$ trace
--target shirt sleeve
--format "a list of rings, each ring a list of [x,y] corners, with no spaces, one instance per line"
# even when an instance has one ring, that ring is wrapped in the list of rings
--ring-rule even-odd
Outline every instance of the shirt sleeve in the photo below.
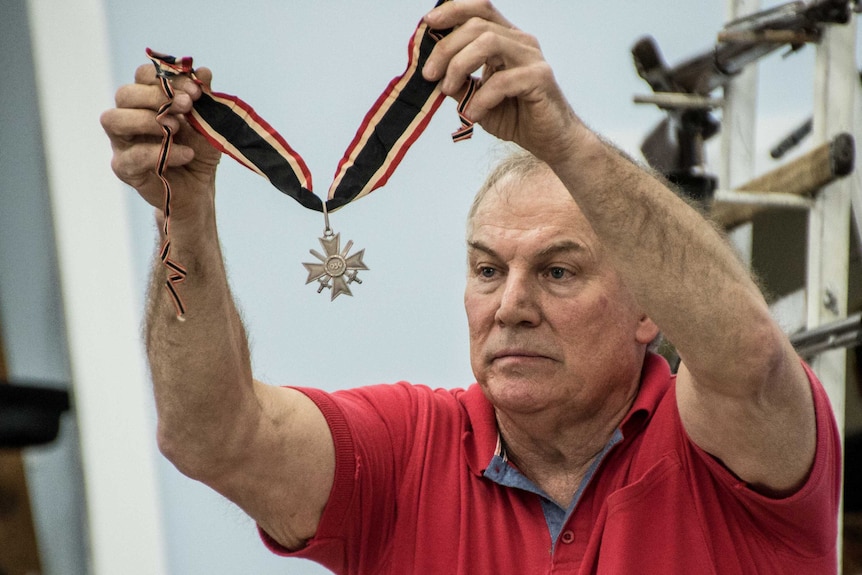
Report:
[[[710,469],[710,473],[723,488],[726,494],[740,502],[745,517],[753,522],[761,534],[773,541],[781,541],[787,552],[807,557],[819,557],[834,551],[838,533],[836,519],[839,507],[841,479],[841,445],[838,429],[826,391],[811,369],[803,363],[811,386],[816,418],[817,443],[815,457],[806,480],[797,491],[787,497],[775,498],[759,493],[732,473],[717,460],[690,441],[690,447],[701,461]]]
[[[301,550],[291,551],[281,546],[261,529],[260,534],[265,545],[275,554],[287,557],[299,557],[315,561],[338,573],[371,573],[384,560],[386,545],[394,526],[396,493],[403,472],[402,463],[408,456],[413,440],[412,415],[417,409],[417,395],[422,395],[419,387],[401,383],[393,385],[381,385],[329,393],[316,389],[300,388],[321,410],[331,430],[335,447],[335,475],[333,485],[316,534]]]

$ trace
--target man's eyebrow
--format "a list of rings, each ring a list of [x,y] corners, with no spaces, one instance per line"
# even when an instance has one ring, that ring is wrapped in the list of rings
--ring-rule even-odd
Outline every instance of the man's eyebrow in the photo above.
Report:
[[[538,254],[541,257],[551,256],[566,252],[581,252],[586,251],[586,247],[582,244],[576,241],[570,240],[561,240],[550,245],[541,250]],[[499,256],[493,249],[479,241],[473,240],[468,241],[469,250],[481,251],[492,257],[499,258]]]
[[[498,254],[494,250],[480,242],[475,240],[471,240],[467,242],[468,246],[468,250],[472,250],[479,251],[483,252],[490,256],[495,258],[499,258]]]
[[[550,245],[540,251],[538,255],[543,256],[547,256],[554,255],[565,252],[581,252],[586,250],[586,247],[582,244],[576,241],[570,240],[561,240]]]

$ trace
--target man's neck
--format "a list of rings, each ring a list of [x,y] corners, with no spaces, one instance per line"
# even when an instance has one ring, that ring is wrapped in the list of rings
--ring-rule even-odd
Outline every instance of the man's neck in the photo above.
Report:
[[[561,506],[568,507],[576,491],[592,464],[605,448],[636,397],[636,387],[634,393],[614,409],[605,409],[589,418],[566,417],[561,418],[552,414],[508,414],[497,409],[497,420],[505,451],[509,461]]]

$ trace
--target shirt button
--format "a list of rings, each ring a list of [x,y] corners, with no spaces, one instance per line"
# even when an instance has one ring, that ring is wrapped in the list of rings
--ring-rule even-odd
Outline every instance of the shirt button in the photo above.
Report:
[[[575,537],[573,531],[569,530],[567,530],[562,533],[561,537],[561,541],[565,544],[570,544],[574,541]]]

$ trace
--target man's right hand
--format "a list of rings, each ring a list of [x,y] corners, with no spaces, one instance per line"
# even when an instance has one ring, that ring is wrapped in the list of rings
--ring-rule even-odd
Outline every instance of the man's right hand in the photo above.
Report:
[[[167,173],[172,189],[172,217],[182,219],[184,215],[193,213],[205,202],[211,205],[213,200],[215,171],[221,154],[190,126],[184,115],[191,111],[194,101],[200,97],[203,88],[187,76],[175,76],[171,81],[175,94],[172,106],[161,119],[157,119],[157,110],[168,100],[156,78],[154,65],[146,64],[136,70],[135,83],[120,87],[115,94],[116,107],[101,114],[101,123],[111,142],[113,151],[112,168],[119,179],[135,188],[146,201],[158,209],[164,209],[164,187],[156,173],[156,167],[162,145],[163,133],[162,124],[169,126],[175,135],[169,156]],[[208,89],[212,78],[211,70],[202,68],[195,72],[202,85]]]
[[[240,506],[281,545],[296,550],[315,534],[333,482],[335,466],[334,444],[325,418],[313,402],[299,391],[274,387],[253,380],[245,330],[232,299],[216,235],[214,211],[214,179],[220,153],[184,119],[194,103],[209,86],[212,74],[207,68],[195,71],[201,85],[182,75],[172,79],[175,97],[169,112],[157,120],[157,110],[168,100],[156,79],[153,65],[138,67],[134,84],[121,87],[116,93],[116,108],[106,111],[100,120],[113,145],[112,167],[116,175],[160,211],[164,208],[164,186],[155,171],[163,140],[162,121],[175,133],[165,175],[171,186],[171,219],[190,223],[172,228],[172,245],[180,263],[192,270],[181,288],[189,307],[184,322],[178,322],[164,289],[152,289],[147,320],[146,342],[158,414],[158,448],[182,473],[200,480]],[[164,269],[154,266],[154,285],[163,283]]]

